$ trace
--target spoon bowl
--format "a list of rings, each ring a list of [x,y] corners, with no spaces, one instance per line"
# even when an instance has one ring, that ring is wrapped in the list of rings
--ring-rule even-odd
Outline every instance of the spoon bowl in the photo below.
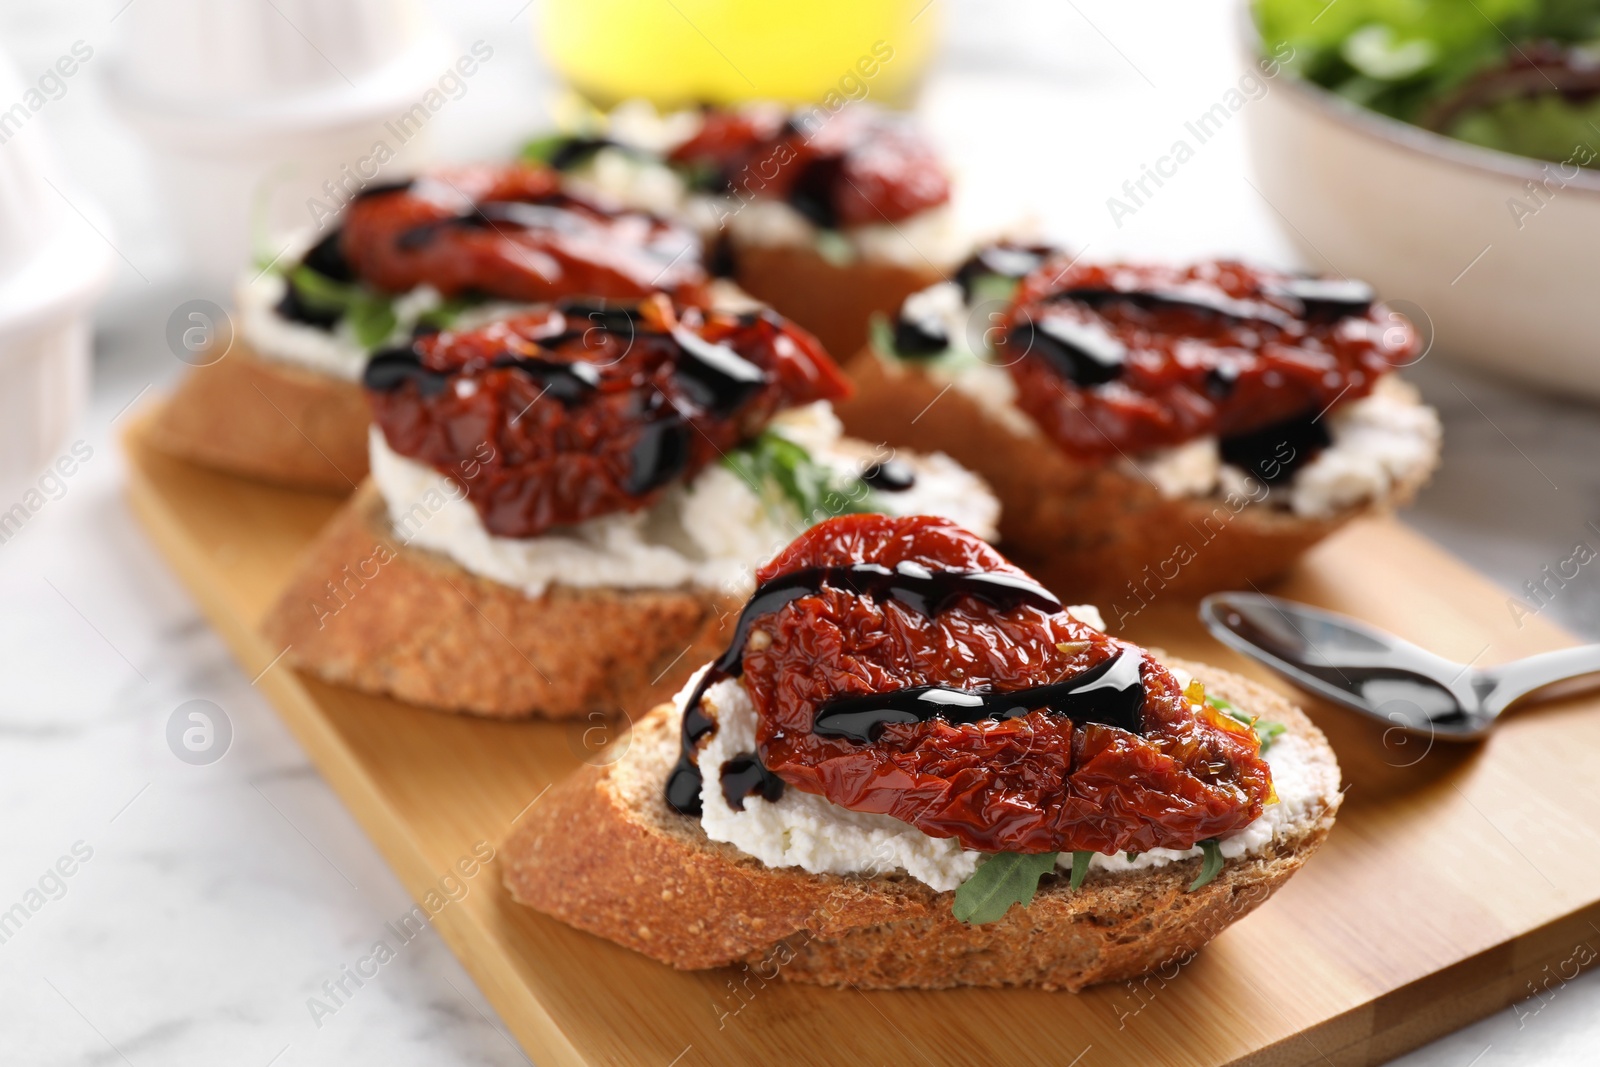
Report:
[[[1216,639],[1265,665],[1298,686],[1392,727],[1438,739],[1469,742],[1484,738],[1506,707],[1523,695],[1549,684],[1600,670],[1600,645],[1590,645],[1538,655],[1492,668],[1477,668],[1452,661],[1359,620],[1289,600],[1257,593],[1227,592],[1206,597],[1200,604],[1200,618]]]

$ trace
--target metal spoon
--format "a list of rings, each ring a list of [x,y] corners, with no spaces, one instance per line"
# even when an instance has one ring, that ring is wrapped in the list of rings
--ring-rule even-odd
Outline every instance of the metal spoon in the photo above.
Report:
[[[1600,671],[1600,645],[1588,645],[1541,654],[1490,668],[1478,668],[1448,660],[1375,627],[1343,615],[1280,598],[1251,593],[1227,592],[1206,597],[1200,605],[1199,617],[1217,639],[1269,667],[1301,687],[1399,729],[1447,740],[1472,741],[1485,736],[1500,714],[1515,700],[1546,685]]]

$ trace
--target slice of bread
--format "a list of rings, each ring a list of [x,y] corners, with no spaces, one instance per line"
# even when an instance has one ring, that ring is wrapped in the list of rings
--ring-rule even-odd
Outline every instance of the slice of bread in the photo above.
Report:
[[[327,681],[435,708],[501,718],[571,718],[597,712],[638,717],[678,690],[696,666],[720,652],[740,605],[706,591],[589,589],[554,586],[538,597],[472,574],[439,554],[402,545],[394,535],[382,497],[369,480],[322,530],[262,625],[268,640],[287,649],[287,661]]]
[[[367,474],[367,429],[371,416],[360,384],[283,362],[261,358],[238,339],[220,361],[190,370],[151,425],[149,440],[159,449],[187,460],[233,474],[290,488],[343,494],[351,492]]]
[[[1250,681],[1206,666],[1163,660],[1188,671],[1238,708],[1282,724],[1307,746],[1309,766],[1329,788],[1261,851],[1228,861],[1214,881],[1191,893],[1187,888],[1199,872],[1199,859],[1121,872],[1093,871],[1077,891],[1064,875],[1047,876],[1029,907],[1013,907],[1001,921],[970,927],[952,916],[952,892],[938,892],[902,873],[867,876],[813,875],[797,868],[773,868],[704,834],[698,819],[675,813],[663,799],[663,785],[678,752],[677,707],[663,704],[634,726],[624,756],[605,767],[589,765],[549,791],[522,819],[501,851],[504,880],[515,900],[680,969],[697,969],[760,961],[789,980],[871,989],[1025,985],[1074,991],[1181,961],[1270,896],[1327,837],[1340,801],[1336,758],[1318,728],[1282,697]]]
[[[835,407],[849,434],[918,450],[941,450],[988,481],[1001,501],[1001,542],[1008,555],[1069,602],[1098,602],[1114,630],[1125,614],[1162,595],[1189,596],[1261,582],[1282,574],[1310,547],[1357,516],[1406,503],[1425,480],[1428,472],[1394,487],[1387,499],[1347,509],[1329,518],[1310,518],[1265,505],[1231,507],[1222,496],[1166,498],[1148,481],[1112,465],[1074,460],[1045,438],[1005,424],[961,390],[945,386],[917,366],[889,365],[868,347],[846,367],[857,388],[854,396]]]
[[[931,264],[914,268],[883,261],[858,258],[840,266],[828,261],[811,246],[776,246],[741,244],[734,250],[735,280],[746,293],[764,302],[817,336],[828,352],[841,362],[866,342],[873,314],[894,314],[907,296],[945,279]]]

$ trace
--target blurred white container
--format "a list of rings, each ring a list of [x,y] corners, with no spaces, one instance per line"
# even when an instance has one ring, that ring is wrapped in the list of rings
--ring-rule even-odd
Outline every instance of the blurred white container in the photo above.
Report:
[[[413,0],[141,0],[122,15],[124,35],[108,76],[113,99],[152,145],[159,178],[195,267],[214,285],[227,286],[252,256],[252,235],[302,229],[320,220],[310,201],[336,207],[357,188],[416,167],[428,157],[428,119],[395,126],[393,120],[414,107],[438,81],[453,58],[444,40],[424,21]],[[381,142],[394,159],[381,164],[375,149]]]
[[[1267,97],[1248,108],[1249,148],[1262,195],[1291,223],[1284,233],[1308,260],[1322,269],[1365,279],[1387,300],[1412,302],[1432,321],[1437,354],[1461,360],[1544,389],[1600,401],[1600,302],[1594,298],[1600,255],[1600,173],[1478,148],[1374,113],[1319,87],[1286,75],[1275,80]],[[1258,55],[1259,41],[1245,19],[1246,54]]]
[[[27,492],[32,482],[60,456],[68,432],[80,414],[87,394],[90,358],[89,309],[109,281],[112,250],[77,211],[99,220],[98,212],[61,179],[51,159],[35,116],[0,145],[0,541],[11,535],[25,518],[14,511],[19,507],[30,513],[44,498]],[[8,57],[0,54],[0,99],[18,100],[25,89]]]

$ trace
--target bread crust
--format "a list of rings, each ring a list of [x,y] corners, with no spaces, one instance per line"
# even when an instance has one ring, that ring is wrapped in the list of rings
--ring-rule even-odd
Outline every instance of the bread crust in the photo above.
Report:
[[[620,590],[553,586],[538,597],[472,574],[440,554],[403,545],[393,534],[382,497],[369,480],[334,516],[305,554],[295,574],[262,624],[265,637],[287,650],[289,663],[331,682],[429,707],[499,718],[573,718],[596,712],[638,717],[682,686],[693,668],[721,651],[739,607],[729,599],[700,589]]]
[[[587,766],[549,791],[518,824],[500,852],[504,881],[516,901],[683,970],[749,963],[760,977],[877,989],[1023,985],[1071,991],[1184,963],[1216,934],[1266,900],[1322,843],[1332,826],[1341,796],[1333,792],[1264,852],[1228,861],[1215,881],[1188,893],[1200,863],[1197,859],[1122,873],[1097,871],[1075,892],[1064,877],[1047,878],[1028,908],[1014,907],[1001,921],[970,927],[951,915],[952,892],[937,892],[904,874],[869,876],[813,875],[795,868],[770,868],[730,845],[708,840],[697,821],[668,809],[661,790],[677,751],[677,712],[665,704],[634,726],[624,756],[608,766]],[[1284,698],[1238,676],[1200,665],[1168,660],[1205,681],[1209,690],[1303,737],[1337,782],[1337,762],[1320,730]]]
[[[238,338],[226,355],[215,363],[196,367],[185,376],[150,426],[149,441],[163,451],[224,472],[295,489],[344,494],[352,491],[368,471],[367,438],[370,411],[360,384],[281,361],[261,358]]]
[[[1000,537],[1007,554],[1059,595],[1073,602],[1098,602],[1112,627],[1160,595],[1189,596],[1266,581],[1285,573],[1306,550],[1357,516],[1407,502],[1427,476],[1396,487],[1387,500],[1349,509],[1327,519],[1306,518],[1266,505],[1234,506],[1221,497],[1166,499],[1149,483],[1107,464],[1084,463],[1068,456],[1045,439],[1004,425],[966,394],[940,384],[919,367],[890,367],[868,346],[847,367],[857,392],[835,407],[848,433],[866,440],[926,451],[942,451],[987,480],[1001,502]]]
[[[735,278],[741,288],[816,335],[830,354],[841,362],[866,343],[871,316],[876,313],[894,314],[906,297],[944,279],[932,265],[916,268],[858,257],[843,266],[831,263],[810,246],[739,245],[734,252]]]

